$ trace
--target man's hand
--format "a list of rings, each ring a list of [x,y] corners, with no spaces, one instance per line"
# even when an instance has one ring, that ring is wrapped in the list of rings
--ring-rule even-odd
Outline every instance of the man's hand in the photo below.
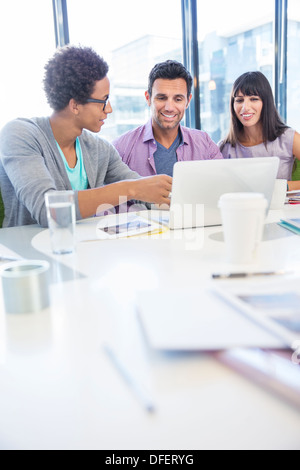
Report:
[[[140,200],[146,202],[151,203],[162,204],[166,204],[170,205],[170,195],[172,188],[172,178],[167,175],[158,175],[156,176],[146,177],[141,179],[132,181],[132,193],[131,195],[132,199]]]

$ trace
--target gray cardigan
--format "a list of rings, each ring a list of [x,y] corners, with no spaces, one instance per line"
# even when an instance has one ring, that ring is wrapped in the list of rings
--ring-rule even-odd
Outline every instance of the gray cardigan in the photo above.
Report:
[[[5,215],[3,227],[26,225],[38,223],[41,227],[47,227],[47,220],[44,195],[48,190],[72,190],[71,186],[51,128],[49,118],[39,118],[25,119],[21,118],[10,122],[2,129],[0,136],[0,184],[5,210]],[[122,161],[118,153],[113,146],[98,136],[84,130],[79,138],[82,150],[84,164],[90,188],[95,188],[122,180],[140,178],[138,174],[130,170]],[[78,203],[78,192],[75,191],[76,209],[76,219],[81,219]]]

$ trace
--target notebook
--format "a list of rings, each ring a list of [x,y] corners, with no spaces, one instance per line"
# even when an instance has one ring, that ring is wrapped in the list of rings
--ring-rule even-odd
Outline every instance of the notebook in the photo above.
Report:
[[[146,291],[137,293],[137,308],[146,337],[149,343],[154,349],[168,351],[212,351],[233,348],[256,347],[273,348],[282,349],[287,344],[267,329],[262,327],[250,317],[235,309],[230,303],[226,303],[213,289],[202,288],[196,289],[191,287],[182,289],[164,288],[159,288],[154,291]]]

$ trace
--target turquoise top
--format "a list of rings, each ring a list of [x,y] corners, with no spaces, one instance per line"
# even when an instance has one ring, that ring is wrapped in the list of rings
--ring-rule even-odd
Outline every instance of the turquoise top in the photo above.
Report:
[[[58,143],[56,142],[58,149],[63,160],[72,189],[78,191],[87,189],[89,185],[87,176],[83,161],[81,145],[80,144],[78,137],[76,139],[75,148],[76,152],[77,160],[76,164],[74,168],[70,168],[64,155]]]

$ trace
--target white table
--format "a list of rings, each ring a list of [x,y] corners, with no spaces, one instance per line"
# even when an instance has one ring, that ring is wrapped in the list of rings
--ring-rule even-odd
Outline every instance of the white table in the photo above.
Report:
[[[197,288],[204,283],[209,283],[213,272],[233,268],[225,264],[221,227],[166,233],[156,237],[116,240],[79,242],[75,255],[53,256],[49,249],[47,232],[34,227],[20,229],[3,229],[0,233],[0,242],[17,253],[31,258],[52,260],[51,307],[37,314],[17,315],[6,315],[1,300],[0,321],[0,447],[6,449],[105,449],[111,456],[114,449],[192,450],[197,449],[300,449],[300,410],[294,407],[223,365],[207,353],[164,353],[151,349],[145,339],[135,311],[135,297],[137,292],[147,290],[154,291],[160,286],[177,289],[188,286]],[[300,269],[300,238],[277,226],[275,222],[283,215],[291,214],[300,216],[300,208],[293,206],[279,212],[270,212],[267,222],[264,241],[253,269]],[[149,414],[102,350],[105,343],[112,344],[155,403],[155,412]],[[79,238],[95,231],[97,219],[88,219],[77,224]],[[33,240],[30,247],[26,241],[26,236]],[[17,233],[23,233],[18,241]]]

